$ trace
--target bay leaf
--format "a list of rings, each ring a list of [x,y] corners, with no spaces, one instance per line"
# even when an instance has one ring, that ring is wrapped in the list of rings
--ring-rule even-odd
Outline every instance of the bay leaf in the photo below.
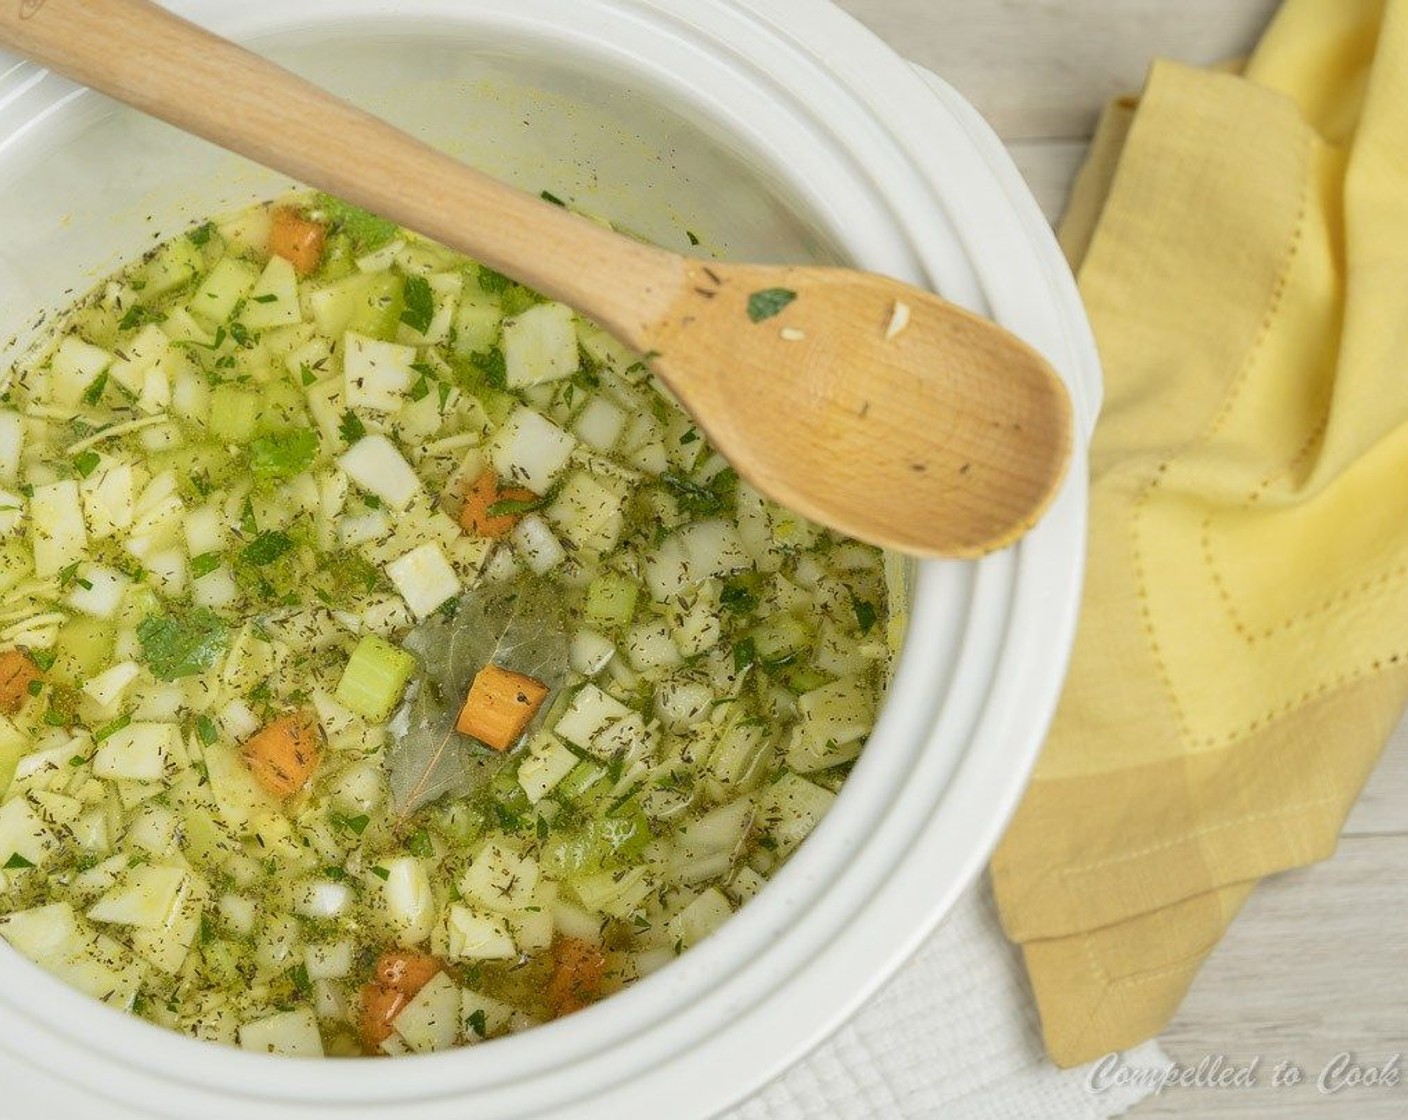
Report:
[[[418,674],[400,713],[392,720],[391,728],[402,728],[387,756],[394,811],[402,819],[444,795],[465,796],[486,785],[511,758],[459,733],[454,726],[474,675],[489,663],[536,678],[555,692],[565,681],[569,663],[567,620],[560,604],[560,594],[543,584],[520,582],[479,588],[462,595],[452,615],[437,614],[412,631],[403,645],[418,657]],[[527,731],[530,735],[551,703],[549,699]]]

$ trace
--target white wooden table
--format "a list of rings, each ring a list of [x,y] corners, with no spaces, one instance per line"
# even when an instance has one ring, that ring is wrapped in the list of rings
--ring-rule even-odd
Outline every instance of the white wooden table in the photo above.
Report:
[[[1347,824],[1338,856],[1323,865],[1271,879],[1258,890],[1201,974],[1163,1041],[1174,1060],[1192,1065],[1214,1055],[1239,1065],[1260,1057],[1259,1086],[1248,1090],[1174,1089],[1134,1110],[1135,1117],[1385,1120],[1408,1116],[1408,1070],[1396,1088],[1352,1089],[1326,1096],[1314,1085],[1327,1063],[1345,1051],[1369,1066],[1408,1051],[1408,809],[1408,731],[1403,726]],[[1114,95],[1138,90],[1149,63],[1157,55],[1199,64],[1247,54],[1278,5],[1275,0],[840,0],[841,4],[912,59],[936,71],[973,102],[1002,135],[1050,219],[1059,218],[1102,104]],[[1271,1068],[1280,1061],[1294,1062],[1306,1075],[1299,1087],[1269,1087]]]

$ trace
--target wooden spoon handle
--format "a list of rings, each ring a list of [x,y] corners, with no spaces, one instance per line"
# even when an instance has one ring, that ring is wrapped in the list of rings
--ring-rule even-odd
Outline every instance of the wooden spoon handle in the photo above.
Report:
[[[683,261],[673,254],[634,242],[561,208],[514,189],[468,167],[268,61],[145,0],[0,0],[0,42],[74,79],[210,141],[379,214],[463,252],[599,319],[628,343],[645,348],[645,326],[659,318],[682,281]]]

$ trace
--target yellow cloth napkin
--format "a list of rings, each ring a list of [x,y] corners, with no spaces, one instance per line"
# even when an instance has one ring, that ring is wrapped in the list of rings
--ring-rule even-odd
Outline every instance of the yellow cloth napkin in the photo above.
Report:
[[[1087,592],[1068,685],[1032,786],[992,864],[1004,928],[1024,949],[1051,1057],[1069,1066],[1150,1037],[1164,1025],[1259,877],[1331,856],[1346,816],[1408,697],[1408,0],[1288,0],[1242,75],[1157,64],[1139,101],[1114,105],[1106,116],[1063,232],[1105,361],[1108,404],[1092,450],[1092,531]]]

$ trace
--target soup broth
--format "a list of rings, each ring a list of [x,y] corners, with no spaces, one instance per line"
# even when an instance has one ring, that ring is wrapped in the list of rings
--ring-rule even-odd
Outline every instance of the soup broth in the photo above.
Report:
[[[297,1056],[420,1053],[478,1042],[577,1011],[662,966],[709,934],[758,891],[822,818],[872,728],[901,624],[882,555],[767,503],[729,468],[637,356],[570,310],[458,255],[329,197],[302,194],[204,224],[163,244],[62,317],[43,346],[5,375],[0,422],[0,933],[19,951],[100,1000],[199,1038]]]

